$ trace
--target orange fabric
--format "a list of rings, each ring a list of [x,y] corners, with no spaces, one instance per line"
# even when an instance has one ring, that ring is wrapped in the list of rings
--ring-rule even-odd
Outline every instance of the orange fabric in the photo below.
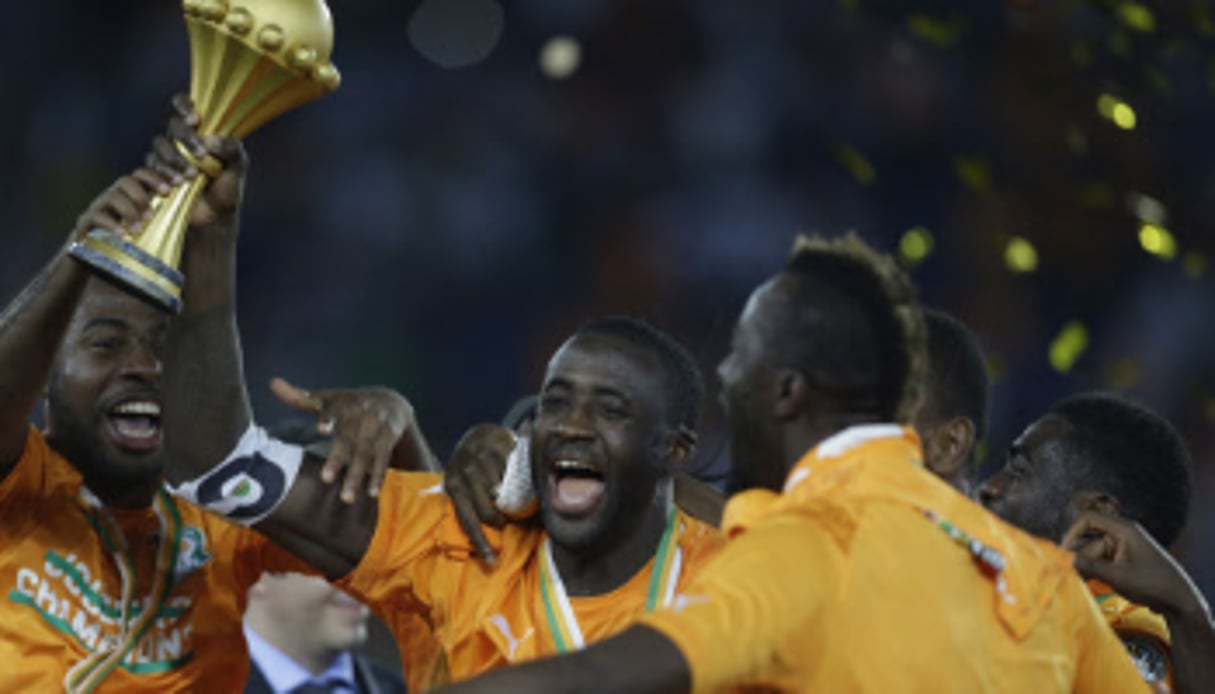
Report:
[[[62,692],[65,674],[107,636],[117,636],[116,604],[121,593],[118,567],[77,500],[81,484],[80,474],[48,446],[41,434],[31,429],[23,456],[0,484],[0,610],[0,692]],[[227,524],[184,502],[176,502],[184,523],[174,584],[161,618],[96,692],[229,692],[243,689],[248,666],[241,621],[248,587],[266,570],[299,570],[301,565],[251,531]],[[135,556],[139,602],[143,602],[152,580],[159,523],[151,510],[114,512]]]
[[[459,525],[449,499],[442,492],[440,475],[390,471],[381,493],[379,526],[362,563],[338,585],[370,606],[396,633],[410,690],[423,691],[443,683],[463,679],[501,666],[556,653],[540,597],[539,576],[543,530],[539,525],[510,524],[502,530],[485,529],[499,557],[498,566],[490,570],[481,561]],[[643,611],[652,560],[636,576],[608,595],[570,599],[588,643],[620,632]],[[678,586],[683,586],[721,544],[719,532],[679,511],[683,568]],[[416,631],[420,623],[427,623],[439,647],[435,653]],[[421,639],[424,646],[416,652],[411,646]]]
[[[1068,552],[1009,527],[921,467],[919,440],[912,430],[884,425],[850,428],[808,453],[791,472],[785,493],[751,492],[732,499],[724,520],[731,540],[669,609],[644,616],[641,621],[674,641],[689,665],[695,691],[748,690],[800,692],[1100,692],[1147,691],[1073,570]],[[1004,557],[1004,572],[991,570],[924,513],[929,510]]]
[[[1148,608],[1131,602],[1119,595],[1107,584],[1094,579],[1087,582],[1088,587],[1106,621],[1133,652],[1135,642],[1144,638],[1157,646],[1165,658],[1165,670],[1164,681],[1171,691],[1173,684],[1173,666],[1171,658],[1171,638],[1166,621],[1163,617]]]

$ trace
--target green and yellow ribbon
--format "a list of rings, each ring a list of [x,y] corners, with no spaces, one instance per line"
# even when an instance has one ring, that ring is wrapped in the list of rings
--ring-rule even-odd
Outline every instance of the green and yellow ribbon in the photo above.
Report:
[[[552,555],[550,539],[546,536],[543,542],[542,560],[540,564],[540,592],[546,618],[558,652],[563,653],[584,648],[586,644],[574,611]],[[682,567],[682,551],[678,542],[678,534],[682,529],[674,505],[671,506],[665,531],[660,540],[648,586],[645,606],[646,612],[671,605]]]
[[[148,604],[133,621],[130,614],[138,588],[135,562],[124,533],[114,518],[91,492],[82,487],[80,497],[89,521],[97,531],[118,567],[121,581],[120,630],[117,643],[110,649],[100,644],[98,649],[67,672],[64,683],[67,694],[87,694],[97,688],[141,640],[155,622],[173,587],[173,573],[176,566],[183,522],[175,502],[164,488],[159,489],[152,505],[160,524],[161,540],[158,545],[152,588],[148,595]]]

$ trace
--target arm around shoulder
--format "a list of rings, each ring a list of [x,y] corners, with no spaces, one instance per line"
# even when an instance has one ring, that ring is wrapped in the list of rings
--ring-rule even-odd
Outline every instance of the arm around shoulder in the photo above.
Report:
[[[691,691],[691,675],[687,664],[676,645],[660,632],[645,626],[635,626],[616,636],[573,654],[534,661],[520,666],[502,669],[442,690],[451,694],[593,693],[597,694],[670,693]]]

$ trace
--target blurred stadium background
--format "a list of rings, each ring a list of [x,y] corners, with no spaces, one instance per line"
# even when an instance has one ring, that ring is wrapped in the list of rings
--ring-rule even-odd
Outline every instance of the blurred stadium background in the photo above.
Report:
[[[241,319],[254,402],[266,422],[288,415],[263,386],[275,374],[308,386],[387,383],[410,396],[438,453],[445,455],[468,424],[498,417],[517,396],[536,389],[548,353],[588,317],[619,312],[643,315],[685,340],[711,375],[746,293],[778,267],[795,232],[856,230],[910,266],[927,303],[956,313],[982,336],[996,381],[986,465],[996,465],[1013,436],[1054,400],[1080,389],[1110,388],[1131,394],[1168,415],[1185,432],[1196,462],[1197,500],[1179,554],[1210,596],[1215,596],[1215,195],[1215,9],[1210,1],[1144,2],[1061,0],[1055,2],[616,0],[332,0],[342,89],[256,133],[247,144],[253,160],[241,244]],[[12,297],[57,246],[83,206],[114,177],[136,165],[168,112],[168,97],[188,87],[187,45],[179,5],[171,0],[9,3],[0,26],[1,223],[6,232],[1,290]],[[710,477],[725,466],[719,413],[710,406],[697,465]]]

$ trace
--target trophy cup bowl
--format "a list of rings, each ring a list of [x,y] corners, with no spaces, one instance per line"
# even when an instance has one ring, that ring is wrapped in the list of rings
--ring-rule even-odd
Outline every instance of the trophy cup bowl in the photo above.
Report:
[[[191,98],[200,117],[199,134],[242,138],[263,124],[292,109],[338,88],[341,75],[330,61],[333,44],[333,20],[324,0],[184,0],[183,6],[191,50]],[[200,175],[152,201],[153,215],[138,236],[128,239],[101,228],[91,230],[70,247],[70,254],[102,275],[138,293],[172,313],[180,312],[184,278],[179,266],[191,211],[204,186],[223,169],[215,157],[197,158],[180,142],[176,148],[200,171]]]

